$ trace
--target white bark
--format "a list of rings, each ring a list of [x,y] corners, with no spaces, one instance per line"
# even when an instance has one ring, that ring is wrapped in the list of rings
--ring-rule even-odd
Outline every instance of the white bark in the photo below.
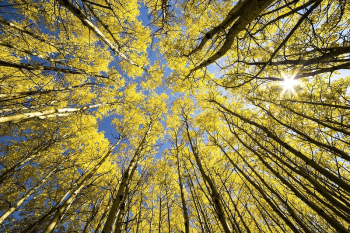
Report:
[[[58,0],[58,1],[61,5],[65,7],[77,17],[82,23],[84,25],[94,32],[100,39],[110,47],[112,51],[122,58],[129,62],[129,63],[142,69],[147,70],[143,66],[139,65],[133,61],[118,49],[94,24],[90,21],[88,19],[83,12],[76,7],[68,0]]]
[[[58,168],[57,166],[55,169],[54,169],[50,172],[37,184],[32,188],[19,200],[8,209],[0,218],[0,224],[2,224],[4,220],[5,221],[7,217],[13,213],[15,211],[16,211],[19,206],[29,197],[34,193],[34,191],[40,187],[41,187],[41,185],[45,183],[48,179]]]
[[[101,104],[91,105],[79,108],[65,108],[46,110],[33,112],[25,113],[2,117],[0,117],[0,123],[9,123],[7,122],[13,123],[17,123],[29,120],[33,118],[44,119],[53,118],[51,117],[66,116],[70,115],[73,113],[99,107],[105,105],[111,105],[107,103],[103,104]]]
[[[124,191],[128,189],[129,182],[131,178],[132,179],[134,173],[137,167],[141,152],[141,150],[146,141],[147,136],[151,130],[152,122],[151,123],[148,129],[145,133],[145,134],[133,156],[133,157],[127,169],[124,173],[121,179],[120,185],[119,185],[116,197],[113,202],[111,209],[109,213],[103,229],[101,233],[111,233],[117,216],[119,215],[121,210],[120,208],[120,204],[123,200],[126,195],[126,191]]]
[[[42,233],[49,233],[53,232],[58,222],[69,208],[75,199],[76,197],[85,186],[86,182],[90,179],[107,159],[110,155],[115,147],[120,143],[121,139],[114,145],[113,145],[103,157],[100,161],[100,162],[96,164],[94,168],[86,174],[84,178],[77,184],[77,187],[75,191],[57,208],[57,212],[56,213],[49,223],[49,224]]]

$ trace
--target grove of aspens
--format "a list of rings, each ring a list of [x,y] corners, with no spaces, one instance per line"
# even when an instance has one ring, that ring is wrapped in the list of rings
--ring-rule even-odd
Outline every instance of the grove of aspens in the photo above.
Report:
[[[282,232],[331,233],[350,232],[350,0],[0,0],[0,232],[9,233],[93,232],[110,233],[222,233],[263,233]]]

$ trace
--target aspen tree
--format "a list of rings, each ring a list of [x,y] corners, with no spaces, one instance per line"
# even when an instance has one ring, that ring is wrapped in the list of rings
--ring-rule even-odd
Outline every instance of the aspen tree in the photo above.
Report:
[[[349,79],[343,71],[350,69],[350,5],[348,0],[233,0],[229,1],[195,0],[25,0],[9,0],[0,5],[0,232],[7,232],[166,232],[349,232],[350,222],[350,128]],[[124,141],[113,148],[116,138]],[[111,121],[112,130],[103,127]]]

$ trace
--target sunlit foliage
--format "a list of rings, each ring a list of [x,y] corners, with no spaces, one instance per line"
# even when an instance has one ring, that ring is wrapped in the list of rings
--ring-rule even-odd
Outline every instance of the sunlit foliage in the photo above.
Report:
[[[350,232],[350,79],[343,71],[350,68],[350,2],[346,0],[200,0],[3,0],[0,6],[0,232],[117,232],[252,232]]]

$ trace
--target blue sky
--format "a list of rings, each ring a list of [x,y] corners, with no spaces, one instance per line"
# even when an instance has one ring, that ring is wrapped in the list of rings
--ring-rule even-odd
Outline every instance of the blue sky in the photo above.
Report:
[[[105,136],[111,143],[115,141],[116,140],[113,136],[113,135],[117,135],[117,133],[113,126],[111,125],[112,121],[116,116],[117,115],[112,115],[102,119],[99,125],[99,132],[104,131]],[[148,11],[141,3],[140,9],[139,7],[140,13],[139,19],[143,22],[141,23],[146,26],[150,24],[150,22],[147,15]],[[149,60],[151,64],[155,61],[160,59],[162,64],[166,64],[166,61],[160,57],[158,56],[161,54],[157,54],[157,51],[151,51],[151,50],[150,46],[147,50],[149,58]],[[156,89],[156,93],[160,94],[165,92],[169,97],[168,102],[168,104],[175,100],[176,97],[169,95],[171,94],[171,90],[170,89],[166,89],[166,87],[160,87]],[[160,159],[162,151],[170,146],[170,144],[168,143],[164,143],[160,148],[155,158]],[[171,70],[170,69],[166,67],[165,69],[166,73],[164,78],[170,74]],[[144,94],[150,93],[146,90]],[[112,60],[111,64],[112,66],[114,62]],[[163,123],[165,127],[165,122],[163,122]],[[152,48],[155,49],[155,47]]]

